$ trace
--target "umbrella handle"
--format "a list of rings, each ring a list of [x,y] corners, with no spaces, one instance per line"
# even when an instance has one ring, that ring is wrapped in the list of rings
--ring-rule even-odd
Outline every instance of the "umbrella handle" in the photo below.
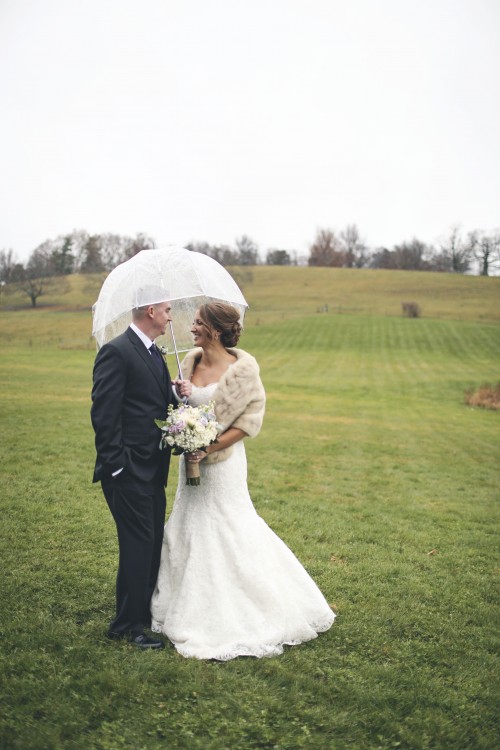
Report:
[[[172,321],[169,321],[170,330],[174,348],[178,371],[178,375],[179,379],[183,379],[182,371],[181,367],[178,353],[176,343],[173,326]],[[179,397],[185,405],[188,401],[187,397]]]

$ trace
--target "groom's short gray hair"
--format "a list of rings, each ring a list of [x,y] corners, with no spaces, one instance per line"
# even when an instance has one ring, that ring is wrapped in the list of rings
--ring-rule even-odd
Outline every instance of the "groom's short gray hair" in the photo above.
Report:
[[[169,296],[166,290],[161,285],[146,285],[142,287],[137,287],[133,293],[133,310],[144,309],[152,305],[153,305],[168,301]]]

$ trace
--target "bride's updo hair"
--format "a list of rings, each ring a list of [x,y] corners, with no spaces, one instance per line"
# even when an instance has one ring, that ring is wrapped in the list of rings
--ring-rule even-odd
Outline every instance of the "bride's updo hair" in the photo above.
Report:
[[[209,330],[209,335],[213,331],[219,334],[219,338],[223,347],[234,347],[238,342],[242,331],[242,327],[239,321],[240,317],[239,311],[230,304],[219,302],[212,302],[200,306],[199,311],[200,318],[205,325]]]

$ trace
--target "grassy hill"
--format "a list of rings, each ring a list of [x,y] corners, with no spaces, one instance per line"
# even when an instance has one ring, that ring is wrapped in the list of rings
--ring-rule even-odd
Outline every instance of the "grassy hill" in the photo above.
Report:
[[[253,325],[320,313],[378,315],[399,316],[403,302],[416,302],[420,306],[423,317],[462,320],[500,321],[500,277],[475,277],[452,274],[358,269],[256,266],[251,268],[237,267],[230,269],[241,287],[250,306],[247,323]],[[104,275],[75,275],[64,278],[64,285],[39,298],[39,310],[52,309],[79,311],[89,310],[97,298]],[[32,309],[28,298],[19,293],[7,294],[3,290],[0,300],[0,311]]]
[[[6,750],[235,750],[392,750],[489,750],[500,745],[498,714],[498,648],[499,492],[500,413],[465,406],[464,390],[484,382],[497,382],[500,370],[499,279],[396,272],[261,267],[239,270],[250,309],[242,345],[258,358],[268,399],[263,430],[255,440],[247,440],[250,489],[257,511],[302,561],[339,616],[330,632],[275,659],[240,659],[224,664],[181,659],[170,647],[157,654],[137,654],[127,645],[108,642],[104,634],[113,609],[117,548],[113,523],[98,486],[90,484],[95,453],[89,414],[94,345],[90,337],[92,305],[102,280],[98,277],[71,277],[69,292],[39,309],[4,310],[0,314],[0,468],[2,480],[0,546],[4,575],[0,578],[1,685],[0,746]],[[425,317],[417,321],[401,317],[401,301],[418,301]],[[167,495],[170,512],[176,481],[175,458]]]
[[[251,280],[242,284],[250,306],[249,321],[261,318],[267,322],[272,319],[276,319],[320,312],[327,306],[329,313],[341,313],[400,316],[402,302],[415,302],[420,305],[423,317],[463,320],[491,320],[500,321],[500,278],[471,277],[452,274],[355,269],[283,267],[269,267],[262,266],[251,269]]]

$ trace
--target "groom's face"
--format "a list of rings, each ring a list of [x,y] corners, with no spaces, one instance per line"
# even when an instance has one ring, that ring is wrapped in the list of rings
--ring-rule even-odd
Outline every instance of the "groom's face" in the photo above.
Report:
[[[168,323],[172,320],[171,313],[171,306],[170,302],[163,302],[152,306],[152,318],[151,318],[154,329],[154,338],[165,333]]]

